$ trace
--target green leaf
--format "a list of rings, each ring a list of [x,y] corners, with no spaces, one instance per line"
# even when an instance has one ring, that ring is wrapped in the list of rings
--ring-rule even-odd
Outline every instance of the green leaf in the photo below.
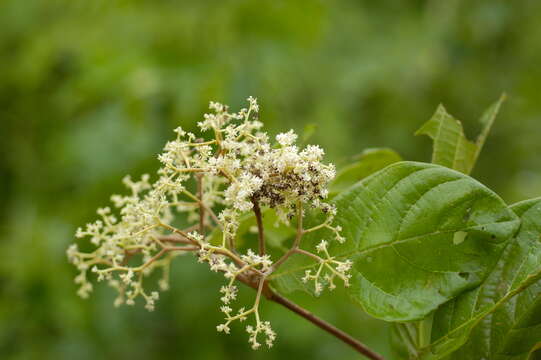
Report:
[[[497,195],[475,180],[463,174],[438,165],[410,162],[399,162],[379,171],[338,196],[333,201],[337,208],[336,224],[342,227],[346,242],[341,245],[333,241],[330,250],[334,256],[351,259],[354,263],[352,271],[352,284],[348,292],[370,315],[389,321],[401,321],[421,319],[439,306],[463,292],[479,285],[494,265],[507,241],[518,230],[519,220]],[[298,285],[304,269],[316,265],[304,256],[294,254],[272,278],[276,287],[280,290],[289,291],[303,289]],[[312,250],[319,239],[332,236],[323,232],[313,232],[303,240],[303,249]],[[462,244],[453,243],[457,231],[468,232]]]
[[[438,164],[469,174],[473,166],[476,149],[476,145],[465,138],[464,134],[462,124],[448,113],[444,107],[440,105],[431,119],[418,130],[414,135],[427,135],[434,140],[434,145],[432,157],[432,163]]]
[[[394,150],[386,148],[371,148],[362,152],[357,162],[346,167],[339,171],[334,181],[330,186],[330,192],[332,196],[347,189],[359,181],[391,164],[402,160],[399,154],[394,151]]]
[[[402,323],[398,322],[393,322],[391,330],[391,346],[396,358],[399,359],[415,359],[419,354],[419,349],[429,344],[430,342],[430,334],[432,326],[432,316],[430,316],[420,321]]]
[[[417,357],[420,346],[416,340],[418,335],[416,329],[412,323],[404,323],[394,322],[391,328],[390,341],[392,350],[395,358],[399,360],[405,360]]]
[[[434,145],[432,159],[432,163],[442,165],[467,174],[471,173],[501,105],[505,99],[505,95],[502,95],[499,100],[490,106],[485,112],[480,120],[483,126],[483,128],[475,143],[469,140],[465,136],[461,122],[450,115],[442,105],[438,107],[435,113],[430,120],[423,125],[414,135],[427,135],[434,140]]]
[[[462,295],[438,309],[435,314],[432,335],[433,343],[422,351],[420,359],[486,359],[509,360],[528,359],[541,339],[541,198],[515,204],[512,208],[521,219],[522,224],[519,233],[506,247],[494,269],[481,286]]]

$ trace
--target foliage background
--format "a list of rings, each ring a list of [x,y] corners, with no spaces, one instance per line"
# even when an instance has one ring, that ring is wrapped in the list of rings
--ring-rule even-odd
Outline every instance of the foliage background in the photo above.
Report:
[[[480,126],[474,119],[504,91],[509,95],[473,176],[495,190],[509,203],[541,194],[541,36],[541,2],[534,0],[359,1],[293,0],[154,1],[2,0],[0,8],[0,359],[191,359],[358,358],[346,346],[274,304],[265,304],[263,311],[280,334],[274,350],[251,352],[244,331],[237,327],[231,336],[218,335],[213,328],[219,323],[218,290],[222,280],[187,259],[175,262],[171,292],[164,294],[153,314],[140,307],[113,309],[113,294],[106,286],[98,286],[90,301],[75,296],[74,269],[66,262],[65,251],[77,226],[93,219],[95,208],[108,202],[109,193],[121,191],[120,178],[127,173],[137,175],[157,169],[156,155],[177,125],[192,129],[212,98],[238,107],[249,94],[260,98],[262,117],[272,134],[291,128],[301,131],[306,124],[317,124],[317,132],[311,140],[324,146],[330,159],[341,165],[367,147],[391,146],[408,159],[429,161],[430,139],[411,136],[432,114],[439,102],[445,103],[452,114],[463,120],[471,138]],[[386,325],[368,317],[339,292],[316,301],[296,294],[295,299],[390,357]],[[254,296],[248,289],[243,296]]]

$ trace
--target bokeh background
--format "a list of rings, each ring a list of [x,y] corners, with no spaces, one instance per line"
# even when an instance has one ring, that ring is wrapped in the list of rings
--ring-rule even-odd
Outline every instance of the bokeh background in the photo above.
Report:
[[[273,304],[265,304],[262,311],[280,334],[274,349],[251,352],[244,332],[238,325],[228,337],[214,331],[221,318],[218,306],[220,278],[187,258],[173,266],[172,290],[163,294],[155,312],[149,313],[140,306],[114,309],[112,289],[99,285],[89,301],[76,297],[75,269],[66,263],[65,250],[78,226],[94,219],[95,208],[108,203],[109,194],[121,191],[120,179],[127,173],[137,176],[157,169],[156,155],[177,125],[191,129],[206,110],[209,99],[224,102],[238,108],[249,94],[261,99],[261,116],[271,134],[291,128],[301,132],[308,123],[318,128],[311,140],[324,146],[330,159],[341,165],[367,147],[390,146],[407,159],[429,161],[430,140],[412,135],[441,102],[463,122],[470,138],[479,130],[478,116],[505,91],[508,97],[473,175],[499,193],[509,203],[541,194],[541,2],[537,0],[439,0],[381,1],[359,0],[221,0],[106,0],[1,0],[0,7],[0,359],[354,359],[358,356],[338,341]],[[367,317],[339,291],[316,301],[295,293],[294,299],[391,358],[386,325]],[[250,299],[254,293],[245,289],[243,296]]]

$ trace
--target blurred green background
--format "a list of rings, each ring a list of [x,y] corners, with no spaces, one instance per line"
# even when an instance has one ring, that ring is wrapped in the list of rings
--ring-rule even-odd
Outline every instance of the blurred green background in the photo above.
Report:
[[[142,306],[113,308],[114,292],[100,285],[88,301],[76,297],[75,269],[66,262],[65,249],[72,242],[75,228],[95,218],[95,208],[108,203],[110,193],[122,191],[120,180],[126,173],[136,175],[157,170],[156,155],[178,124],[192,130],[212,99],[240,107],[249,94],[261,99],[261,117],[272,134],[291,128],[301,131],[307,123],[317,124],[317,132],[311,140],[324,146],[330,159],[341,165],[367,147],[390,146],[407,159],[429,161],[431,148],[429,138],[415,138],[412,134],[430,116],[441,101],[451,113],[463,121],[470,138],[477,134],[479,114],[504,91],[509,95],[473,175],[499,193],[509,203],[541,194],[541,3],[537,0],[327,1],[321,0],[223,1],[33,0],[1,0],[0,5],[0,359],[354,359],[358,356],[338,341],[274,304],[265,304],[262,311],[280,335],[273,350],[250,351],[245,331],[237,325],[229,337],[214,331],[221,319],[218,288],[224,280],[187,258],[174,264],[171,291],[163,294],[155,312],[149,314]],[[297,294],[292,298],[389,356],[386,325],[365,315],[340,292],[316,301]],[[252,298],[252,290],[243,290],[244,298]]]

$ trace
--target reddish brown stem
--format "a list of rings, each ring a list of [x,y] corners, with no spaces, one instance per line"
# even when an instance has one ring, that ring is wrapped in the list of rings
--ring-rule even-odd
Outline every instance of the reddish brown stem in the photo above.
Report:
[[[266,254],[265,240],[264,235],[264,230],[262,221],[262,217],[261,210],[257,201],[258,200],[252,200],[253,205],[253,209],[256,219],[258,231],[259,254],[261,256],[262,256]]]
[[[385,360],[384,357],[378,354],[365,345],[348,334],[320,318],[284,297],[274,292],[265,281],[262,294],[269,300],[279,304],[307,320],[351,347],[355,350],[369,359],[376,360]],[[250,287],[257,290],[259,284],[256,278],[245,276],[239,276],[237,279]]]
[[[376,353],[366,346],[348,334],[323,320],[319,318],[310,312],[287,299],[273,292],[269,299],[283,306],[304,318],[312,323],[340,340],[353,348],[358,352],[370,359],[377,360],[385,360],[382,356]]]
[[[203,202],[203,176],[199,173],[197,176],[197,187],[199,202],[199,233],[204,236],[205,223],[204,225],[205,213],[205,208]]]
[[[279,304],[309,321],[323,330],[350,346],[355,350],[369,359],[376,360],[384,360],[384,357],[376,353],[365,345],[348,334],[332,325],[284,297],[276,293],[269,287],[267,282],[264,282],[262,294],[269,300]],[[260,277],[255,274],[250,275],[246,274],[241,274],[236,279],[257,291]],[[181,238],[177,234],[173,235],[165,236],[160,237],[162,241],[179,242],[184,243],[188,241]],[[256,218],[262,219],[259,206],[257,211],[254,203],[254,212],[256,212]]]

